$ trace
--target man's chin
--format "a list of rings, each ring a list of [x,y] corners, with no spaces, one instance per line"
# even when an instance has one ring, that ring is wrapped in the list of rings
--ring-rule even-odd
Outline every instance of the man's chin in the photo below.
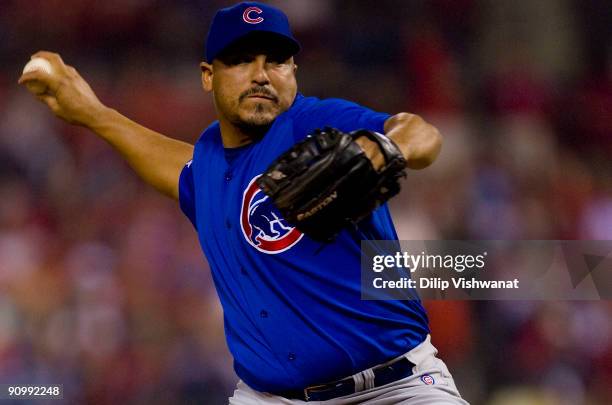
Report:
[[[237,125],[243,130],[247,132],[255,132],[259,133],[268,129],[273,122],[276,116],[271,114],[265,116],[247,117],[241,120]]]
[[[242,117],[242,121],[246,124],[252,126],[266,126],[270,125],[279,114],[271,111],[267,111],[263,112],[259,111],[261,112],[256,112]]]

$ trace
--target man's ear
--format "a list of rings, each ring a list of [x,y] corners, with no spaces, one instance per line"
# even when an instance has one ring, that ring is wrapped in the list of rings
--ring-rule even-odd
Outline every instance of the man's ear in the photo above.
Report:
[[[208,92],[212,91],[212,86],[213,68],[212,64],[210,64],[205,62],[201,62],[200,64],[201,72],[201,76],[202,86],[204,90],[204,91]]]

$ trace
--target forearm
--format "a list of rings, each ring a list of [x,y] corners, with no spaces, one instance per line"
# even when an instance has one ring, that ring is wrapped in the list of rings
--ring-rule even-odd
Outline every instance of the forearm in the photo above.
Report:
[[[435,127],[429,124],[419,116],[407,113],[400,113],[393,116],[386,121],[384,129],[387,136],[395,142],[402,152],[407,161],[407,167],[414,169],[421,169],[430,165],[436,158],[440,152],[442,141],[441,135]]]
[[[116,149],[143,180],[171,198],[178,199],[178,182],[181,171],[186,162],[193,157],[193,145],[174,139],[170,138],[144,127],[122,115],[113,109],[105,108],[100,113],[94,122],[86,126]]]

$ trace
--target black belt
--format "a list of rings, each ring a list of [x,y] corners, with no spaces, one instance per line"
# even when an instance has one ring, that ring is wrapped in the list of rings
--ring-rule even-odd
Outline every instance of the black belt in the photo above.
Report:
[[[302,390],[292,390],[274,393],[277,395],[290,399],[299,399],[305,401],[324,401],[352,394],[356,392],[355,382],[352,376],[346,378],[325,384],[308,387]],[[415,365],[406,358],[403,357],[390,363],[372,368],[374,376],[374,387],[379,387],[412,375],[412,369]]]

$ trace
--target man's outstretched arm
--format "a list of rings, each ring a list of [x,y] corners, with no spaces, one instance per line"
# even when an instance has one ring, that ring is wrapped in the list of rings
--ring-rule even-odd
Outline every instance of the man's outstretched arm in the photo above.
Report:
[[[48,75],[40,71],[35,71],[23,74],[19,80],[19,84],[25,84],[31,81],[38,81],[44,83],[48,89],[44,93],[35,95],[39,100],[47,105],[55,115],[69,123],[86,127],[91,130],[115,148],[143,180],[164,194],[178,200],[178,182],[180,173],[185,163],[191,159],[193,154],[193,145],[165,136],[142,126],[101,103],[89,85],[73,67],[66,65],[58,54],[41,51],[32,56],[47,59],[51,63],[53,70],[52,74]]]

